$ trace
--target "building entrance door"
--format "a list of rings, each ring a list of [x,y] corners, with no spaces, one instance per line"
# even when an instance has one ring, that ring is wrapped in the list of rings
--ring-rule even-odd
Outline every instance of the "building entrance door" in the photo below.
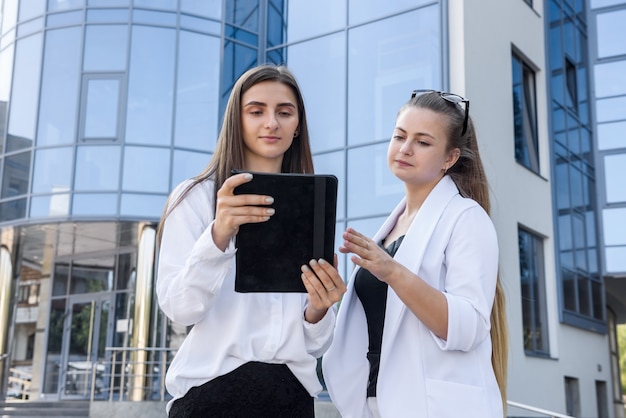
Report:
[[[108,374],[105,364],[105,347],[112,341],[113,327],[113,316],[111,310],[113,306],[111,293],[92,295],[73,295],[68,300],[67,318],[64,322],[63,342],[60,369],[61,369],[60,383],[61,383],[60,397],[64,399],[89,399],[93,386],[95,398],[100,398],[107,395],[103,392],[104,387],[108,385],[104,376]]]

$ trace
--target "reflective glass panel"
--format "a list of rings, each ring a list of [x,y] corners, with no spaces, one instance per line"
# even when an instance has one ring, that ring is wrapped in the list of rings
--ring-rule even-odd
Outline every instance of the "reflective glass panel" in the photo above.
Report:
[[[221,19],[222,15],[222,0],[180,0],[180,8],[181,12],[193,14],[216,19]]]
[[[126,142],[135,143],[168,145],[171,143],[172,103],[174,83],[175,49],[176,34],[175,30],[151,27],[135,26],[133,31],[131,52],[128,88],[128,96],[126,126]]]
[[[174,187],[183,181],[199,174],[207,165],[211,157],[211,154],[187,151],[175,150],[173,158],[172,183],[172,187]]]
[[[151,9],[157,9],[176,10],[177,6],[178,0],[134,0],[133,4],[136,7],[143,7]]]
[[[346,82],[346,37],[345,32],[336,34],[297,44],[288,48],[289,66],[296,76],[304,97],[307,108],[307,117],[311,149],[315,152],[340,148],[346,146],[346,95],[347,91]]]
[[[32,188],[32,193],[55,193],[66,192],[70,190],[71,182],[71,176],[73,165],[74,148],[70,147],[42,149],[36,150],[34,165],[34,176]]]
[[[594,73],[595,87],[595,96],[598,98],[612,96],[622,95],[626,94],[626,83],[624,83],[624,76],[626,73],[626,60],[596,65]]]
[[[336,176],[338,180],[337,205],[337,220],[346,218],[345,209],[346,184],[345,179],[345,151],[341,151],[339,152],[327,153],[314,156],[314,161],[315,173],[320,174],[331,174]]]
[[[74,143],[76,138],[76,119],[78,112],[78,105],[80,82],[80,65],[82,37],[82,29],[77,27],[47,31],[43,78],[37,141],[38,145],[52,145]]]
[[[348,192],[347,213],[348,218],[364,216],[378,216],[389,213],[397,205],[404,195],[404,184],[390,172],[387,162],[387,143],[368,146],[348,150],[348,169],[347,190],[353,193]]]
[[[175,13],[141,10],[135,9],[133,11],[132,18],[133,22],[138,23],[143,23],[160,25],[169,26],[176,26],[176,21],[177,17]]]
[[[219,22],[197,17],[185,15],[180,15],[180,27],[183,29],[189,29],[200,32],[210,33],[219,36],[221,35],[221,28],[222,26]]]
[[[592,0],[590,1],[591,5],[591,8],[599,8],[604,7],[621,4],[626,4],[626,0]]]
[[[97,216],[101,215],[105,216],[110,215],[116,215],[118,211],[118,195],[115,193],[102,193],[96,194],[82,193],[78,193],[73,195],[72,206],[72,214],[76,216]]]
[[[218,133],[218,121],[219,103],[218,99],[220,67],[219,61],[213,58],[219,55],[220,40],[215,37],[181,30],[179,46],[179,62],[177,79],[175,145],[181,147],[206,151],[210,151],[214,149]]]
[[[130,2],[130,0],[88,0],[88,5],[91,6],[109,7],[128,6]]]
[[[123,193],[122,196],[120,216],[139,217],[143,219],[151,218],[156,220],[160,219],[166,202],[167,196],[163,195],[155,195],[137,194]]]
[[[323,0],[315,2],[299,1],[293,1],[288,3],[287,12],[287,40],[291,42],[327,33],[344,28],[347,24],[346,17],[346,0]]]
[[[626,245],[626,208],[603,209],[603,220],[604,242],[605,246],[611,246]]]
[[[64,337],[64,324],[67,317],[66,312],[66,298],[50,300],[50,311],[47,330],[48,332],[48,337],[44,372],[45,376],[43,384],[43,393],[52,393],[56,395],[59,389],[59,382],[61,366],[61,353]]]
[[[259,0],[250,0],[246,1],[228,1],[224,3],[225,7],[225,21],[244,28],[253,32],[258,32],[259,22]]]
[[[626,154],[617,154],[615,155],[608,155],[604,157],[606,192],[607,203],[613,203],[626,202],[626,188],[624,182],[626,178]],[[626,218],[624,218],[624,222],[626,225]]]
[[[353,29],[349,33],[349,42],[350,60],[348,64],[348,113],[348,144],[359,144],[387,138],[391,135],[397,111],[410,97],[412,90],[420,88],[441,88],[441,34],[438,6],[433,6]]]
[[[3,8],[2,12],[0,15],[1,22],[0,28],[3,34],[7,33],[10,29],[14,28],[17,21],[18,15],[18,0],[5,0],[2,2]]]
[[[43,18],[38,18],[28,22],[20,24],[18,27],[17,36],[20,37],[24,37],[29,35],[42,29],[44,25],[44,21]]]
[[[8,133],[6,150],[10,151],[31,146],[35,135],[35,128],[39,94],[40,70],[41,65],[42,35],[38,34],[17,41],[14,64],[13,77],[13,85],[11,95],[11,109],[8,126]]]
[[[103,191],[107,190],[111,191],[118,190],[119,186],[120,161],[121,151],[120,146],[82,146],[78,148],[77,153],[76,171],[74,182],[74,190],[81,191],[85,190],[90,191]]]
[[[83,134],[85,138],[111,138],[116,139],[118,135],[118,120],[120,97],[120,79],[88,79],[86,82],[86,104]]]
[[[626,54],[626,42],[624,42],[626,35],[626,27],[623,25],[626,20],[626,10],[621,10],[606,13],[598,14],[596,27],[597,33],[597,39],[598,57],[602,58],[624,54]]]
[[[8,221],[26,217],[25,216],[26,212],[26,198],[22,199],[18,199],[1,203],[0,204],[0,221]]]
[[[129,9],[98,9],[94,10],[92,9],[87,11],[87,16],[86,21],[90,23],[103,22],[124,22],[129,20]],[[125,46],[119,45],[121,47],[126,48]]]
[[[126,62],[128,38],[128,25],[89,25],[86,29],[85,50],[83,66],[84,71],[124,71],[126,67]]]
[[[166,193],[170,191],[169,185],[170,163],[170,149],[126,146],[124,153],[123,190],[132,191]]]
[[[97,258],[81,260],[74,262],[71,269],[70,286],[70,294],[92,293],[112,290],[114,282],[114,276],[115,256],[105,256]]]
[[[22,153],[5,157],[3,168],[2,183],[2,189],[1,198],[7,198],[28,193],[29,185],[29,179],[31,163],[31,152],[27,151]]]
[[[77,25],[82,23],[84,15],[82,9],[77,11],[67,12],[48,15],[47,22],[47,27],[49,28],[57,26],[68,26],[73,24]]]
[[[12,80],[13,54],[14,50],[14,46],[12,45],[0,52],[0,153],[4,153],[4,141],[7,125],[7,116],[8,108],[10,105],[9,101],[11,80]]]
[[[608,273],[622,273],[626,272],[626,246],[620,246],[618,247],[610,247],[605,249],[606,259],[606,267]]]
[[[72,9],[80,8],[84,7],[85,0],[48,0],[48,10],[49,12],[69,10]]]
[[[387,16],[395,13],[427,4],[432,2],[432,0],[398,0],[382,2],[375,0],[349,0],[348,4],[349,12],[349,19],[350,25],[352,25],[375,19],[383,16]]]
[[[613,121],[622,120],[626,119],[626,97],[616,97],[618,98],[602,99],[596,101],[596,110],[597,122],[608,122]]]
[[[600,150],[614,149],[619,148],[626,148],[626,135],[623,134],[626,132],[626,121],[624,122],[620,122],[599,124],[597,127],[597,132],[598,146]]]
[[[30,209],[30,217],[35,218],[66,217],[69,213],[69,207],[70,195],[67,193],[62,193],[60,194],[38,196],[34,196],[31,198]]]

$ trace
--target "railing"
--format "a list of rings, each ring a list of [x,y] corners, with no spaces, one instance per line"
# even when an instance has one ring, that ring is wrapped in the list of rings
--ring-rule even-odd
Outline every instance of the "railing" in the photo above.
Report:
[[[166,348],[138,348],[108,347],[104,350],[110,354],[106,357],[110,360],[92,365],[91,376],[91,400],[126,401],[140,401],[149,400],[162,401],[169,399],[165,389],[165,372],[170,363],[172,349]]]
[[[27,399],[31,384],[32,376],[32,372],[15,368],[9,368],[8,385],[8,395],[16,398],[20,398],[23,400]]]
[[[521,409],[539,414],[551,418],[574,418],[574,417],[547,410],[540,408],[535,407],[512,401],[507,401],[507,405]]]

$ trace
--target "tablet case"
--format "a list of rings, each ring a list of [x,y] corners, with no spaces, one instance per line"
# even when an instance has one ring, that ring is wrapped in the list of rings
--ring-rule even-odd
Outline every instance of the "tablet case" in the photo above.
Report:
[[[254,179],[235,188],[234,194],[259,194],[272,196],[275,202],[267,207],[275,208],[275,213],[267,222],[246,224],[240,226],[236,239],[236,267],[235,288],[236,292],[306,292],[301,277],[301,266],[313,259],[323,258],[332,264],[334,257],[334,243],[336,216],[337,188],[338,181],[334,175],[311,174],[265,173],[251,172]],[[243,172],[234,170],[233,174]]]

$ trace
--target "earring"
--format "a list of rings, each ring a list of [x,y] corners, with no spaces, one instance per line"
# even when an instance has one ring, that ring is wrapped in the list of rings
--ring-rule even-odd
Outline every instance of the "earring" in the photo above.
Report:
[[[294,133],[293,137],[296,138],[299,134],[300,133],[296,130]]]

